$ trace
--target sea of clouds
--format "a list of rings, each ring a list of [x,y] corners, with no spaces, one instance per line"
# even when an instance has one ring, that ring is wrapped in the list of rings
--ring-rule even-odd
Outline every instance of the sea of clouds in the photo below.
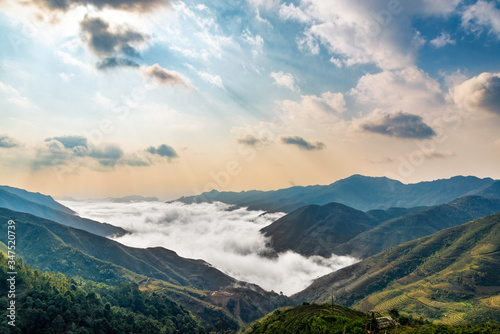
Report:
[[[281,254],[276,258],[270,258],[263,255],[270,250],[266,248],[266,238],[258,231],[283,216],[283,213],[266,213],[262,211],[251,211],[241,208],[231,210],[229,205],[221,203],[207,203],[193,204],[153,202],[117,203],[106,201],[61,201],[81,216],[121,227],[132,233],[114,239],[128,246],[143,248],[161,246],[174,251],[182,257],[204,260],[225,273],[237,279],[257,284],[267,290],[272,290],[289,295],[300,291],[306,287],[316,278],[354,263],[356,259],[346,256],[332,255],[329,259],[317,256],[305,257],[291,251]]]

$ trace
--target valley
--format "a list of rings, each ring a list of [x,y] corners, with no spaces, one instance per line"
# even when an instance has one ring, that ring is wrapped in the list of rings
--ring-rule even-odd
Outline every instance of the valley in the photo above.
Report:
[[[500,249],[500,199],[497,180],[456,177],[433,184],[415,185],[409,190],[386,193],[386,202],[364,211],[338,203],[321,204],[321,198],[332,197],[319,188],[318,202],[302,206],[288,213],[270,213],[250,210],[235,203],[212,203],[190,204],[175,202],[162,204],[153,198],[134,196],[92,204],[79,203],[70,209],[71,201],[59,203],[47,196],[7,187],[0,188],[0,229],[6,230],[7,220],[15,220],[17,225],[18,255],[27,266],[25,270],[62,274],[79,285],[88,286],[101,298],[115,287],[129,285],[146,294],[161,295],[191,312],[200,327],[192,332],[219,327],[229,331],[246,328],[249,333],[259,333],[263,325],[251,325],[260,318],[287,321],[276,313],[304,303],[314,305],[333,304],[354,316],[352,326],[363,328],[367,312],[386,314],[395,309],[406,317],[421,318],[433,323],[451,326],[499,321],[500,317]],[[454,189],[458,197],[449,199],[436,194],[432,201],[414,200],[416,206],[398,207],[391,206],[405,191],[412,193],[425,189],[438,194],[443,185]],[[314,319],[320,328],[329,328],[329,322],[346,316],[328,312],[325,306],[311,306],[312,313],[303,319]],[[211,262],[202,256],[188,257],[177,254],[176,248],[185,253],[190,241],[200,244],[195,248],[213,255],[219,242],[223,246],[215,259],[227,257],[229,262]],[[256,277],[262,283],[273,270],[282,271],[282,276],[275,276],[275,283],[295,288],[284,294],[279,287],[272,289],[255,284]],[[356,182],[368,182],[358,187],[369,187],[374,180],[355,176]],[[247,267],[242,279],[234,278],[232,273]],[[81,218],[75,211],[88,212],[93,219]],[[162,234],[165,238],[160,244],[147,244],[159,239]],[[230,267],[230,261],[238,261],[240,266]],[[126,305],[116,305],[117,309],[127,309]],[[353,182],[351,177],[339,183]],[[301,284],[287,282],[286,277]],[[343,188],[337,185],[332,192]],[[366,201],[362,195],[358,203]],[[99,223],[103,217],[108,223]],[[414,323],[418,327],[426,323]]]

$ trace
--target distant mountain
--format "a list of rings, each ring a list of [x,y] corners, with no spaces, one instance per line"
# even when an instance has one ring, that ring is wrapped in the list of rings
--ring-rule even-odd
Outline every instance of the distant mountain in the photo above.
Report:
[[[471,176],[458,176],[447,179],[411,184],[406,184],[384,177],[368,177],[360,175],[354,175],[325,186],[294,187],[272,191],[221,192],[214,190],[196,196],[182,197],[176,201],[187,203],[212,202],[217,201],[258,210],[290,212],[303,206],[313,204],[322,205],[334,202],[346,205],[361,211],[366,211],[376,209],[387,209],[393,207],[402,207],[407,208],[442,204],[463,196],[477,193],[492,185],[495,181],[490,178],[481,179]]]
[[[310,205],[302,207],[283,217],[266,227],[261,229],[261,233],[270,238],[270,242],[269,246],[279,253],[291,250],[306,256],[317,255],[328,257],[332,254],[334,248],[339,245],[346,242],[360,233],[370,229],[377,225],[378,221],[371,216],[365,213],[338,203],[331,203],[323,206],[315,205]]]
[[[123,229],[106,223],[102,223],[77,216],[72,210],[56,202],[49,196],[31,193],[24,190],[12,188],[5,190],[3,186],[0,190],[0,208],[5,208],[15,211],[28,213],[36,216],[55,221],[61,224],[84,230],[102,236],[122,235],[128,233]],[[30,201],[35,200],[36,202]]]
[[[132,196],[128,196],[117,198],[107,198],[105,199],[115,203],[123,203],[142,202],[149,202],[158,201],[160,200],[156,197],[146,197],[138,195],[130,195]]]
[[[490,198],[500,198],[500,181],[497,181],[495,182],[485,189],[476,194],[477,195]]]
[[[0,190],[5,191],[20,197],[31,202],[46,206],[52,209],[60,211],[67,214],[75,215],[75,212],[69,208],[61,204],[56,201],[50,196],[37,193],[30,192],[23,189],[16,188],[8,186],[0,186]]]
[[[315,280],[312,285],[292,297],[298,303],[303,301],[316,302],[329,302],[333,296],[335,302],[364,311],[370,310],[385,312],[392,308],[449,324],[464,322],[479,322],[500,319],[500,213],[438,232],[432,235],[400,245]]]
[[[363,259],[408,241],[433,234],[443,229],[463,224],[471,220],[487,216],[495,213],[500,212],[500,199],[490,199],[478,196],[467,196],[455,200],[445,204],[429,207],[422,210],[388,220],[369,230],[362,232],[345,243],[336,247],[333,252],[338,255],[348,255]]]

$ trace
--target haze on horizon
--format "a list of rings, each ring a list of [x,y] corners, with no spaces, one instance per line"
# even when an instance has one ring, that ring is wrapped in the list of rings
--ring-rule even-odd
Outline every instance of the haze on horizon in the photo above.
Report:
[[[0,183],[56,196],[73,195],[100,197],[137,194],[172,199],[209,190],[271,190],[297,185],[328,184],[351,175],[386,176],[407,183],[464,175],[500,179],[500,2],[492,0],[434,2],[430,0],[324,1],[243,0],[214,2],[159,0],[138,1],[82,0],[30,0],[23,2],[8,0],[0,3]]]

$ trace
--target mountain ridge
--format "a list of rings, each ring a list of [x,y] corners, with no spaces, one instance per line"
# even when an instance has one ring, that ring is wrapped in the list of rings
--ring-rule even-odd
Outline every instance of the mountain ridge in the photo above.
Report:
[[[128,232],[122,228],[106,223],[99,222],[89,219],[80,217],[74,213],[71,209],[67,208],[65,211],[70,210],[71,214],[53,208],[61,207],[66,208],[66,207],[53,200],[52,197],[39,194],[37,195],[44,196],[49,199],[55,204],[49,206],[35,202],[30,201],[29,198],[36,197],[37,194],[35,194],[16,188],[11,188],[18,190],[19,195],[14,194],[13,192],[0,189],[0,208],[2,207],[14,211],[23,212],[35,215],[35,216],[55,221],[61,224],[88,231],[88,232],[107,237],[117,235],[123,235]],[[23,194],[27,196],[27,198],[21,197]]]
[[[218,201],[243,207],[247,207],[252,210],[264,210],[270,212],[282,211],[288,213],[302,206],[312,204],[322,205],[332,202],[343,204],[361,211],[366,211],[376,209],[387,209],[391,207],[403,207],[407,208],[440,204],[448,202],[459,197],[480,192],[490,186],[496,181],[490,178],[481,179],[473,176],[457,176],[447,179],[441,179],[410,184],[404,184],[399,181],[384,177],[372,177],[356,174],[328,185],[297,186],[271,191],[262,191],[256,190],[237,192],[221,192],[214,190],[193,196],[185,196],[175,200],[185,203],[194,203]]]
[[[477,317],[476,321],[486,321],[500,317],[500,305],[493,306],[488,301],[492,298],[496,300],[500,297],[500,212],[496,214],[443,230],[431,235],[402,244],[317,279],[307,288],[291,297],[298,303],[303,301],[316,302],[327,302],[333,297],[336,303],[347,306],[353,306],[359,310],[367,310],[386,311],[393,307],[414,314],[419,314],[427,318],[445,323],[460,323]]]

